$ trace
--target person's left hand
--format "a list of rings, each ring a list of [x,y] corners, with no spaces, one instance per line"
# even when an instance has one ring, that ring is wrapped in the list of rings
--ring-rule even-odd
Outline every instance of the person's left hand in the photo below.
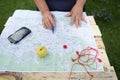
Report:
[[[85,18],[83,16],[83,7],[81,7],[77,5],[75,5],[72,9],[70,13],[66,14],[66,17],[72,16],[71,17],[70,25],[73,25],[75,21],[75,24],[77,28],[80,26],[81,26],[81,22],[82,20],[86,22]]]

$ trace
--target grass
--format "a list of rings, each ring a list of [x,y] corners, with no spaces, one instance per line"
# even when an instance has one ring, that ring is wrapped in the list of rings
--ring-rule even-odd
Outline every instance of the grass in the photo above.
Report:
[[[111,18],[112,20],[110,22],[104,21],[103,17],[106,17],[104,16],[101,18],[96,18],[97,26],[98,24],[102,33],[103,39],[106,49],[111,65],[114,66],[115,69],[118,77],[120,80],[120,48],[119,50],[120,44],[120,36],[119,38],[120,32],[120,1],[118,0],[113,0],[115,1],[111,0],[87,0],[86,7],[86,11],[87,13],[92,15],[93,10],[96,8],[102,8],[100,9],[105,8],[107,13],[108,14],[112,14]],[[9,17],[10,16],[11,16],[16,9],[26,9],[35,10],[36,8],[36,7],[33,0],[5,0],[7,1],[3,0],[0,0],[0,34],[2,30],[3,30],[5,22],[6,22]]]
[[[120,36],[119,38],[120,32],[120,6],[119,8],[120,4],[120,1],[117,0],[113,1],[107,0],[105,1],[110,1],[109,3],[101,2],[99,1],[101,0],[88,0],[87,3],[87,13],[91,13],[91,10],[92,12],[94,8],[98,8],[98,7],[102,9],[103,8],[104,8],[107,10],[105,11],[109,13],[107,14],[112,14],[112,20],[109,22],[102,20],[104,19],[96,18],[97,26],[98,24],[100,28],[102,33],[104,43],[106,48],[107,54],[109,58],[109,60],[112,66],[114,66],[115,69],[119,80],[120,78],[120,48],[119,50],[120,44]]]
[[[0,32],[3,30],[4,26],[4,25],[6,21],[9,17],[10,16],[12,16],[13,12],[17,9],[26,9],[35,10],[36,8],[35,3],[34,5],[34,0],[24,0],[26,1],[22,0],[16,0],[18,1],[14,0],[9,0],[3,1],[5,0],[0,0]]]

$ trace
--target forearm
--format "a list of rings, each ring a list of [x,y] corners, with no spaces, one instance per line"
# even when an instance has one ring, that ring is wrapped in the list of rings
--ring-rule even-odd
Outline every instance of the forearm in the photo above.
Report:
[[[46,0],[34,0],[34,1],[41,12],[43,14],[47,11],[49,11],[49,9],[45,1]]]
[[[77,0],[76,4],[74,4],[80,7],[83,8],[86,2],[86,0]]]

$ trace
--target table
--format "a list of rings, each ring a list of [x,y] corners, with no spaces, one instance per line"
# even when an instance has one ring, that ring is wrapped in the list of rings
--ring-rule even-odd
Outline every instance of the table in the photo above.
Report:
[[[104,72],[96,72],[92,73],[94,76],[93,80],[118,80],[113,66],[111,66],[105,50],[105,47],[102,39],[102,35],[98,26],[95,21],[93,16],[88,16],[88,18],[90,22],[92,29],[94,33],[94,37],[97,45],[98,50],[100,54],[101,60],[102,58],[102,63],[104,67]],[[26,72],[18,73],[6,72],[8,73],[17,75],[19,78],[19,80],[70,80],[68,79],[69,73],[67,72],[60,72],[62,73],[58,72],[47,72],[49,73],[45,72],[37,73],[38,72],[28,73]],[[84,72],[74,72],[71,77],[71,80],[89,80],[90,78],[90,77],[86,72],[82,73]]]
[[[94,37],[99,51],[101,59],[102,59],[102,63],[104,67],[104,72],[96,72],[91,74],[94,74],[94,80],[118,80],[113,66],[111,66],[105,50],[105,47],[102,39],[102,35],[98,26],[95,21],[94,17],[92,16],[88,16],[88,18],[90,22],[92,29],[94,33]],[[65,73],[61,73],[55,72],[57,73],[21,73],[22,80],[68,80],[68,77],[69,73],[63,72]],[[83,73],[84,72],[80,73],[73,73],[73,76],[72,74],[71,80],[89,80],[90,77],[89,77],[87,73]]]

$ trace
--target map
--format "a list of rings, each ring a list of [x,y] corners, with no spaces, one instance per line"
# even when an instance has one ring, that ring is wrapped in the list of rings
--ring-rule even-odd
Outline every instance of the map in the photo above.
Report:
[[[96,44],[95,43],[94,38],[89,22],[85,23],[86,22],[82,22],[82,26],[78,28],[75,27],[75,25],[71,26],[69,25],[70,19],[70,17],[65,17],[64,15],[68,13],[64,12],[52,12],[55,17],[56,21],[56,25],[54,33],[54,35],[51,30],[47,30],[43,28],[42,22],[42,18],[40,12],[36,11],[24,10],[16,10],[13,15],[13,16],[8,19],[5,25],[5,27],[1,34],[0,39],[0,71],[6,71],[25,72],[70,72],[71,68],[74,63],[70,60],[73,58],[78,56],[76,56],[76,51],[81,51],[87,47],[89,46],[95,48],[96,48]],[[32,32],[26,37],[18,43],[16,44],[11,44],[7,39],[10,34],[12,34],[20,28],[22,27],[26,27],[29,28]],[[36,49],[40,46],[44,46],[46,47],[48,52],[47,56],[43,58],[39,58],[36,54]],[[97,66],[98,65],[97,69],[94,69],[87,67],[88,71],[93,72],[99,71],[103,71],[103,67],[102,64],[97,61],[96,62]],[[85,72],[86,71],[83,67],[79,65],[74,67],[73,71],[81,72]],[[64,47],[62,46],[67,45],[67,49],[62,48]],[[84,12],[84,16],[87,20],[87,17],[85,13]],[[94,63],[93,66],[95,66]]]

